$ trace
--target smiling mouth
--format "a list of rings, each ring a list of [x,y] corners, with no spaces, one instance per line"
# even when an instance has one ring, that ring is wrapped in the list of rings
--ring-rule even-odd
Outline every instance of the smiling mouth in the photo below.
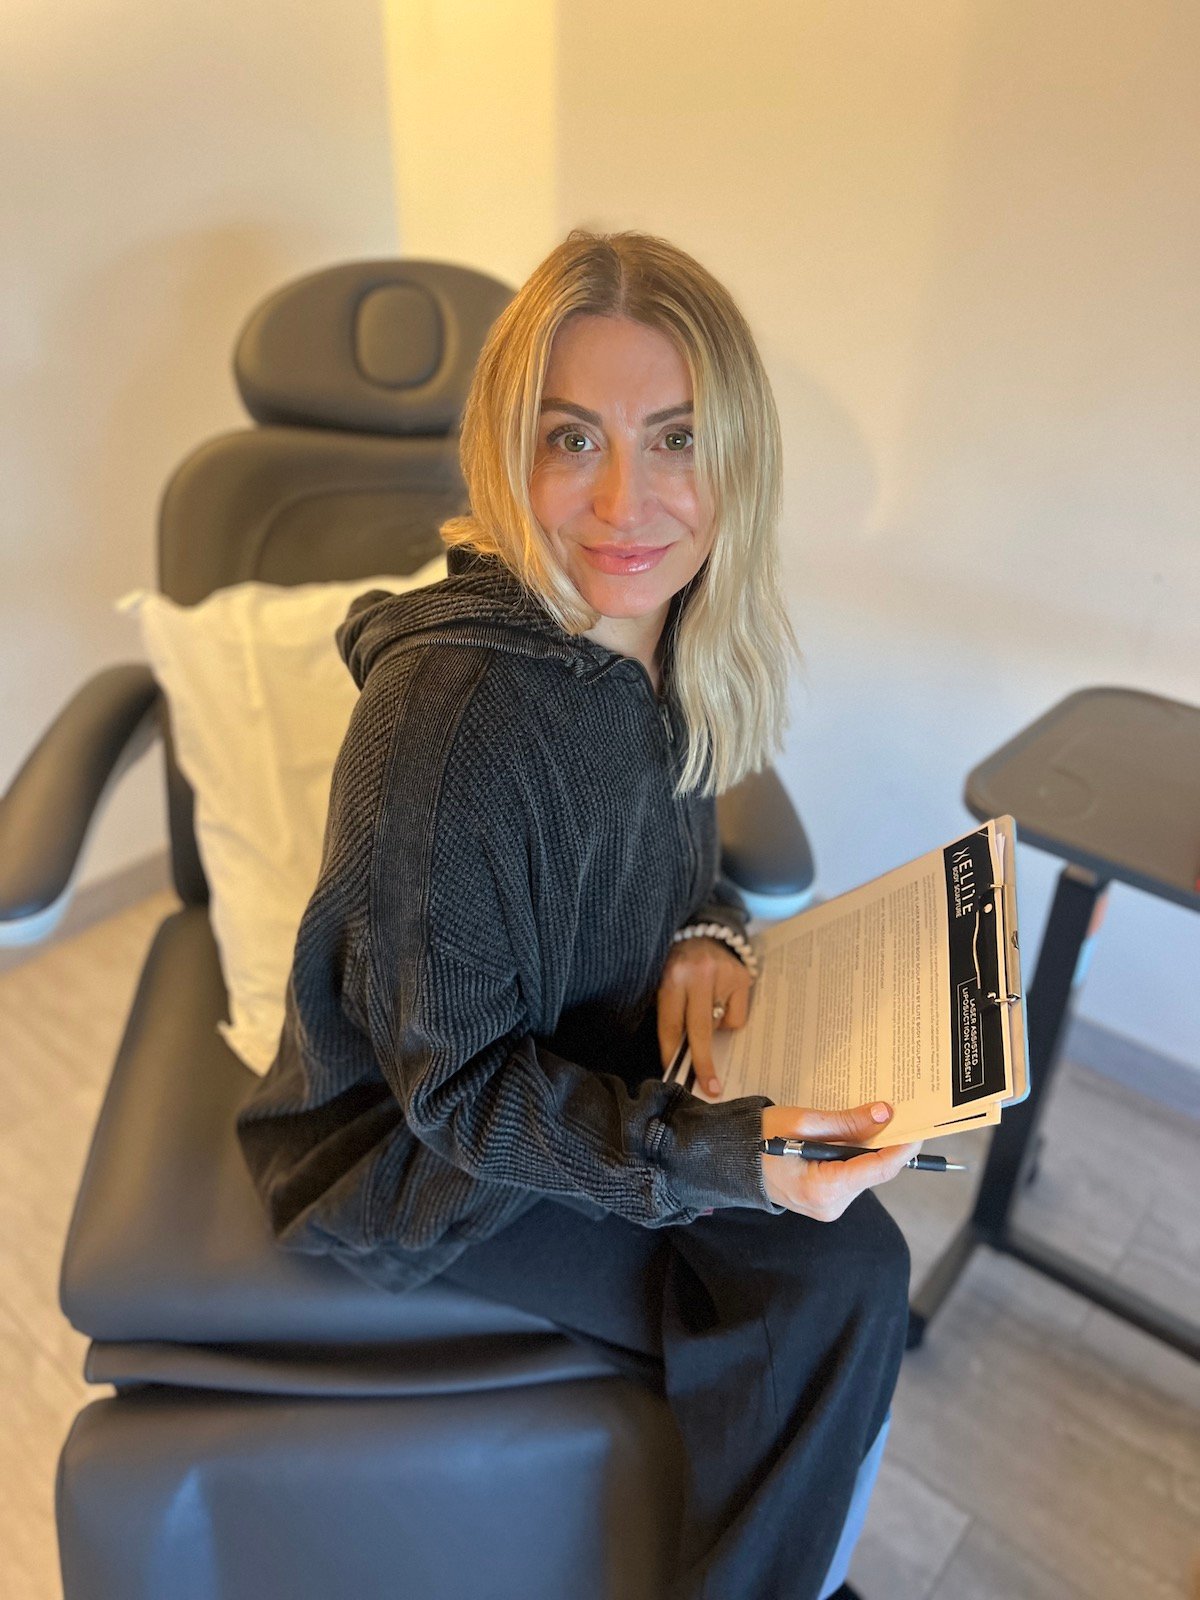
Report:
[[[582,555],[588,565],[602,573],[615,576],[631,576],[646,573],[656,568],[672,546],[619,546],[611,544],[596,546],[582,546]]]
[[[584,547],[594,553],[627,558],[632,558],[654,554],[669,548],[669,546],[623,546],[608,544]]]

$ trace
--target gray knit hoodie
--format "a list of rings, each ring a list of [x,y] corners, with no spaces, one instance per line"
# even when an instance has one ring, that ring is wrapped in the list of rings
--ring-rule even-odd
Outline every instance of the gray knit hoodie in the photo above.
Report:
[[[497,559],[452,549],[444,581],[397,597],[376,589],[354,601],[336,639],[361,692],[335,765],[319,877],[298,929],[277,1057],[237,1117],[240,1144],[280,1245],[303,1253],[331,1253],[361,1275],[393,1289],[417,1286],[544,1197],[650,1227],[689,1222],[709,1207],[743,1206],[775,1211],[762,1186],[758,1140],[764,1096],[712,1106],[660,1077],[655,996],[674,930],[701,917],[745,928],[745,906],[720,872],[714,800],[672,795],[685,730],[672,697],[669,643],[660,702],[641,663],[564,630]]]

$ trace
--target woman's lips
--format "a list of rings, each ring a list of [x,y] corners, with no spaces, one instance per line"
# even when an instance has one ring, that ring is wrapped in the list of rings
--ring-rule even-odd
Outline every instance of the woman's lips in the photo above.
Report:
[[[585,559],[600,571],[611,574],[631,574],[652,570],[665,555],[670,545],[659,547],[620,547],[614,546],[580,547]]]

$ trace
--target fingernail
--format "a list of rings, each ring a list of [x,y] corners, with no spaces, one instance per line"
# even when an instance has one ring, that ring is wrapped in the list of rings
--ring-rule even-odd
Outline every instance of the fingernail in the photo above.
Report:
[[[881,1102],[873,1105],[871,1111],[872,1119],[880,1123],[887,1121],[891,1114],[890,1107],[885,1103]]]
[[[708,1091],[712,1094],[718,1094],[720,1087],[718,1080],[713,1078],[708,1081]]]

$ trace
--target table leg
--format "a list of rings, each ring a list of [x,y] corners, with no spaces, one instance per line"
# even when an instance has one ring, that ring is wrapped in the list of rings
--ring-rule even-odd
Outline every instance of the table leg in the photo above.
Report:
[[[1000,1124],[994,1130],[972,1217],[978,1235],[988,1242],[996,1242],[1005,1232],[1014,1203],[1036,1152],[1035,1136],[1048,1102],[1049,1089],[1058,1068],[1063,1034],[1083,978],[1092,941],[1101,923],[1107,899],[1107,883],[1073,864],[1061,871],[1033,979],[1028,988],[1026,1004],[1031,1092],[1025,1101],[1004,1111]]]
[[[935,1262],[910,1304],[908,1348],[919,1346],[927,1326],[981,1241],[1002,1249],[1009,1218],[1022,1183],[1037,1152],[1035,1137],[1057,1066],[1061,1040],[1073,996],[1082,981],[1092,941],[1101,923],[1107,898],[1107,882],[1071,863],[1060,874],[1033,980],[1027,989],[1026,1004],[1029,1056],[1030,1094],[1022,1104],[1007,1109],[993,1133],[973,1212]]]

